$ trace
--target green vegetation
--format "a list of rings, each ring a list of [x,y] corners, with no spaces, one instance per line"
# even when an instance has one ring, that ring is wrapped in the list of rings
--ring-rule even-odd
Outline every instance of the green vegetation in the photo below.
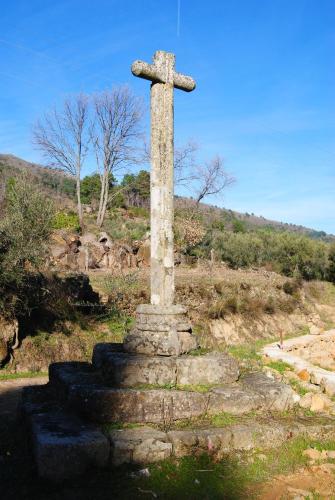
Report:
[[[30,378],[47,376],[48,374],[47,372],[39,371],[35,371],[21,372],[11,373],[4,369],[0,369],[0,381],[11,380],[13,380],[25,378]]]
[[[230,346],[227,351],[233,356],[241,360],[248,360],[261,361],[261,356],[258,352],[262,346],[269,342],[267,341],[255,341],[252,345],[248,344],[242,345]]]
[[[73,212],[68,212],[60,211],[55,214],[52,225],[53,229],[65,229],[74,231],[78,232],[80,229],[79,221],[78,216],[77,214]]]
[[[291,386],[294,390],[296,392],[301,396],[303,396],[309,391],[303,387],[299,381],[294,379],[289,379],[288,381]]]
[[[46,254],[46,248],[51,231],[54,212],[52,203],[39,191],[38,186],[34,185],[28,175],[22,175],[9,179],[6,191],[5,204],[5,214],[0,224],[0,312],[4,312],[8,315],[12,315],[16,308],[24,309],[26,295],[25,286],[30,273],[35,270],[41,265]]]
[[[150,491],[158,497],[169,499],[189,497],[196,499],[205,498],[216,499],[229,498],[233,499],[246,498],[255,498],[259,489],[259,484],[268,481],[276,475],[294,472],[299,468],[308,464],[308,458],[302,454],[304,450],[311,447],[319,449],[335,449],[335,443],[330,441],[313,441],[302,438],[296,438],[289,441],[273,450],[253,454],[251,459],[249,454],[242,454],[238,457],[227,457],[219,461],[215,461],[208,455],[185,457],[180,460],[169,460],[149,466],[150,477],[137,480],[136,484],[140,486],[142,490]]]
[[[225,412],[220,413],[212,416],[211,419],[211,424],[215,427],[222,427],[235,424],[237,422],[237,418],[235,416]]]
[[[329,260],[328,274],[328,278],[331,282],[335,283],[335,243],[334,243],[330,246],[328,258]]]
[[[266,366],[273,369],[277,371],[281,374],[288,370],[291,370],[292,368],[289,364],[279,360],[275,361],[273,361],[266,363]]]
[[[188,353],[188,355],[195,356],[199,356],[204,355],[212,351],[210,350],[212,349],[203,348],[199,347],[201,348],[195,349],[193,350]]]
[[[267,230],[245,232],[215,232],[207,243],[208,247],[212,246],[219,254],[221,259],[225,261],[233,268],[256,266],[267,266],[278,272],[287,276],[300,276],[305,279],[328,279],[331,268],[331,263],[328,259],[329,245],[321,241],[313,240],[305,236],[287,232],[279,232]]]

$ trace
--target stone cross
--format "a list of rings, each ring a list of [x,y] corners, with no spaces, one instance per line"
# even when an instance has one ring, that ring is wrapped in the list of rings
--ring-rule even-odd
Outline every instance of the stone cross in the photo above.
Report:
[[[173,185],[174,173],[174,133],[173,128],[174,108],[173,97],[175,88],[189,92],[195,89],[195,81],[190,77],[175,72],[175,54],[156,50],[152,65],[141,61],[135,61],[132,65],[132,72],[135,76],[146,79],[151,81],[151,187],[150,191],[151,195],[151,305],[169,306],[173,304],[174,298],[174,255],[173,232],[173,205],[174,189]]]

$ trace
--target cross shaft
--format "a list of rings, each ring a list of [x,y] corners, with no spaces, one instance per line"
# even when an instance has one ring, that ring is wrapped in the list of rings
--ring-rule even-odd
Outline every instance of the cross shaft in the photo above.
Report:
[[[174,114],[173,93],[175,88],[190,92],[196,87],[193,78],[175,72],[175,54],[159,51],[154,53],[154,63],[150,64],[140,61],[135,61],[132,66],[132,71],[134,75],[151,81],[151,188],[150,192],[151,200],[151,304],[155,305],[168,306],[172,305],[174,300],[174,252],[173,235],[174,159],[174,133],[173,128]]]

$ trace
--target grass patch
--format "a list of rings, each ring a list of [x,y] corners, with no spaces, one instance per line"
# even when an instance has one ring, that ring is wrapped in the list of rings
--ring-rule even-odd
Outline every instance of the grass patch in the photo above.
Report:
[[[149,467],[151,477],[140,480],[141,489],[153,492],[158,498],[175,499],[184,498],[201,499],[205,498],[216,499],[226,498],[231,499],[255,498],[252,492],[258,490],[259,484],[269,480],[275,475],[288,473],[308,464],[308,458],[302,455],[304,450],[312,446],[318,449],[334,449],[335,443],[331,442],[312,441],[302,438],[298,438],[289,441],[277,448],[266,452],[262,451],[262,458],[255,453],[251,460],[249,454],[242,454],[238,457],[228,457],[218,462],[212,460],[210,456],[206,455],[185,457],[180,460],[167,460]]]
[[[213,351],[210,349],[200,347],[200,348],[192,350],[193,351],[188,352],[188,355],[195,356],[199,356],[207,354]]]
[[[266,366],[273,369],[277,371],[281,374],[288,370],[292,370],[292,366],[287,363],[279,360],[275,361],[271,361],[267,363],[266,362]]]
[[[234,424],[237,422],[237,417],[228,413],[223,412],[218,414],[217,414],[210,417],[211,425],[215,426],[216,427],[222,427]]]
[[[11,373],[4,370],[0,370],[0,381],[12,380],[26,378],[30,378],[47,376],[48,374],[47,372],[39,371],[31,371],[25,372]]]
[[[189,391],[194,392],[205,393],[209,391],[217,385],[213,384],[211,385],[178,385],[175,387],[177,390],[184,391]]]
[[[301,396],[303,396],[309,392],[309,391],[300,384],[298,380],[290,379],[288,381],[292,388]]]
[[[238,359],[245,360],[250,360],[261,361],[261,356],[259,352],[261,348],[269,343],[269,339],[261,339],[256,341],[252,344],[242,344],[228,347],[228,352],[233,356]]]
[[[141,390],[148,390],[155,389],[170,390],[189,391],[194,392],[205,393],[217,386],[215,385],[186,385],[166,384],[161,385],[155,384],[139,384],[135,386],[134,385],[134,389]]]

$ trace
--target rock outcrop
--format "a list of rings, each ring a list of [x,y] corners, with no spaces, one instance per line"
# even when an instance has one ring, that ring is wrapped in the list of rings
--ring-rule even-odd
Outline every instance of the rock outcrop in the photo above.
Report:
[[[148,239],[141,241],[134,241],[131,246],[127,244],[113,241],[107,233],[103,232],[98,236],[89,232],[85,233],[81,236],[74,234],[70,234],[64,231],[61,231],[53,233],[50,248],[50,265],[58,269],[62,269],[85,272],[91,269],[107,269],[118,271],[145,266],[149,265],[150,255],[150,243]]]
[[[15,319],[11,319],[11,320],[0,317],[0,366],[6,362],[10,356],[11,351],[18,347],[19,340],[18,337],[18,321]]]

